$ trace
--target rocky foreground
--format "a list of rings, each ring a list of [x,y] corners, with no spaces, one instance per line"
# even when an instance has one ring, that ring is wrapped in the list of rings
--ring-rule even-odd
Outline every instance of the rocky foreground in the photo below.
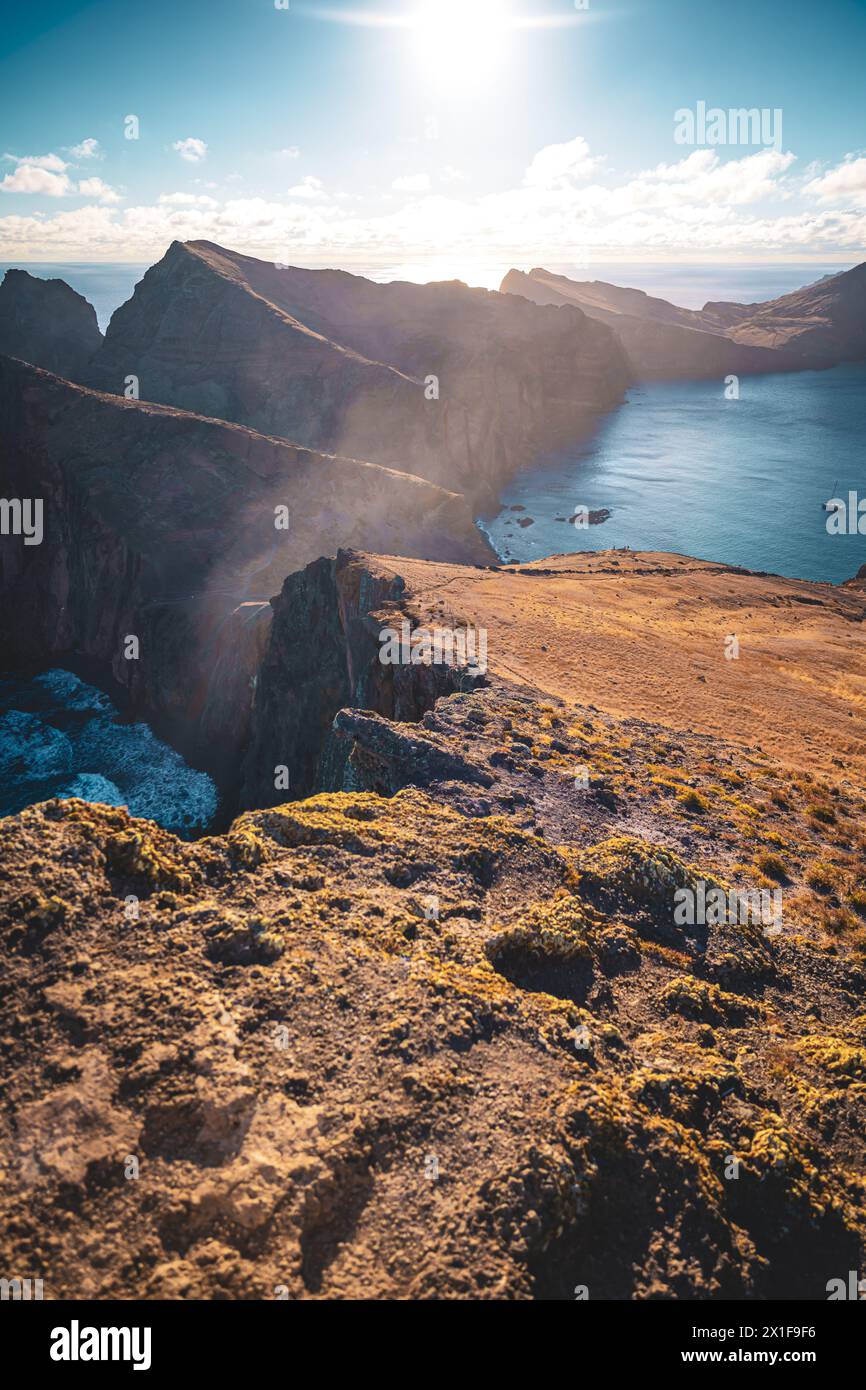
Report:
[[[315,734],[304,774],[313,796],[243,813],[225,834],[186,844],[122,811],[76,802],[48,802],[1,822],[0,921],[7,968],[0,1032],[6,1086],[0,1133],[3,1267],[44,1280],[47,1298],[827,1298],[827,1282],[865,1267],[866,953],[863,784],[866,590],[786,582],[675,557],[569,556],[538,566],[485,570],[342,554],[288,579],[275,608],[255,695],[251,768],[262,778],[300,725],[318,668],[329,727]],[[487,674],[370,662],[383,624],[483,624],[490,652]],[[677,923],[674,895],[700,887],[781,893],[780,920]],[[318,666],[308,650],[311,631],[326,634]],[[725,638],[738,631],[740,656],[725,659]],[[255,743],[256,728],[274,731],[270,747]]]

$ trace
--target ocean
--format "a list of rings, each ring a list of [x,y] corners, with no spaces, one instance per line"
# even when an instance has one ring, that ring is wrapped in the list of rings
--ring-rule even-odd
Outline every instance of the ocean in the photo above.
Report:
[[[0,816],[15,814],[29,804],[55,797],[80,799],[128,808],[132,815],[150,819],[184,837],[205,831],[215,817],[218,801],[216,786],[209,776],[188,766],[178,753],[156,737],[146,724],[124,722],[108,695],[64,669],[52,669],[29,680],[0,679]]]
[[[822,371],[740,378],[740,399],[727,400],[722,380],[653,384],[630,390],[627,403],[610,414],[584,446],[547,459],[519,476],[504,492],[502,512],[479,523],[502,558],[525,562],[556,554],[627,546],[637,550],[672,551],[794,577],[838,583],[853,576],[866,561],[866,535],[829,534],[824,503],[836,496],[847,502],[849,490],[866,500],[866,363]],[[607,521],[581,528],[569,522],[581,507],[611,512]]]

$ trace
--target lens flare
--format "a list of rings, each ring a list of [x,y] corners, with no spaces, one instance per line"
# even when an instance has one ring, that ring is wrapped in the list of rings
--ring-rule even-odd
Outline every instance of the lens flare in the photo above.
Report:
[[[497,68],[504,54],[512,25],[508,4],[502,0],[448,0],[426,0],[414,13],[412,24],[413,41],[420,63],[430,78],[445,86],[465,88],[483,84]]]

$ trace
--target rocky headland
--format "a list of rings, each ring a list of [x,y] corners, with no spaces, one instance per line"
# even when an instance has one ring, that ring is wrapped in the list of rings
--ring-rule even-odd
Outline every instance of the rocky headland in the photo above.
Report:
[[[825,367],[866,358],[866,263],[774,300],[753,304],[709,302],[700,310],[687,310],[641,291],[598,281],[581,282],[537,268],[525,273],[511,269],[502,280],[501,291],[541,305],[576,306],[593,319],[610,327],[623,347],[633,372],[641,380],[691,378],[787,371]]]
[[[488,563],[495,555],[479,534],[465,499],[415,476],[357,460],[315,453],[230,423],[90,390],[13,359],[0,358],[0,495],[43,500],[43,543],[30,546],[23,536],[4,536],[0,550],[0,640],[6,669],[27,669],[85,658],[126,692],[132,710],[165,723],[174,740],[221,778],[237,766],[237,749],[248,727],[255,674],[271,620],[270,597],[279,591],[285,575],[345,544],[473,563]],[[129,655],[128,637],[137,638],[138,655]]]
[[[16,357],[73,380],[80,379],[103,340],[92,305],[61,279],[44,280],[20,269],[9,269],[0,283],[0,354]]]
[[[340,271],[280,267],[203,242],[175,243],[112,317],[104,343],[89,365],[84,380],[102,391],[122,392],[128,375],[137,376],[141,398],[237,422],[305,446],[400,468],[411,458],[412,472],[488,505],[505,482],[545,451],[586,435],[602,414],[621,400],[630,376],[615,335],[580,312],[564,315],[456,282],[422,285],[403,283],[380,284]]]
[[[5,1268],[44,1279],[47,1298],[827,1298],[827,1282],[864,1267],[866,1228],[866,915],[863,775],[866,771],[866,585],[806,583],[674,555],[606,552],[501,567],[473,524],[473,507],[546,448],[581,435],[639,374],[633,339],[577,302],[532,303],[456,285],[379,285],[337,272],[300,272],[193,242],[173,246],[66,377],[46,371],[53,319],[18,317],[0,369],[0,492],[44,501],[43,543],[4,534],[0,555],[3,657],[17,672],[83,659],[220,780],[225,828],[189,843],[118,808],[53,799],[0,821],[0,925],[5,959],[0,1038],[6,1084],[0,1115],[0,1240]],[[831,281],[821,292],[831,349],[759,305],[771,346],[734,306],[707,306],[701,326],[670,306],[643,314],[628,290],[603,311],[675,337],[670,353],[714,371],[764,355],[800,366],[842,343]],[[483,634],[485,662],[383,660],[383,633]],[[772,901],[772,917],[676,918],[676,896],[707,897]],[[9,298],[56,296],[13,280]]]

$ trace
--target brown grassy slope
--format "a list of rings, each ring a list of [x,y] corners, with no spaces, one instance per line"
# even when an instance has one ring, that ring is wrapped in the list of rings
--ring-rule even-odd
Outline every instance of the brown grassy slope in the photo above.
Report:
[[[861,777],[866,766],[866,593],[858,589],[760,575],[672,554],[608,552],[560,556],[530,564],[482,571],[402,560],[385,561],[407,578],[419,616],[447,609],[488,630],[490,667],[498,676],[530,685],[549,695],[596,706],[617,717],[640,717],[681,731],[696,730],[763,749],[792,767],[812,772],[836,769]],[[725,659],[725,639],[732,635],[739,639],[739,659]]]

